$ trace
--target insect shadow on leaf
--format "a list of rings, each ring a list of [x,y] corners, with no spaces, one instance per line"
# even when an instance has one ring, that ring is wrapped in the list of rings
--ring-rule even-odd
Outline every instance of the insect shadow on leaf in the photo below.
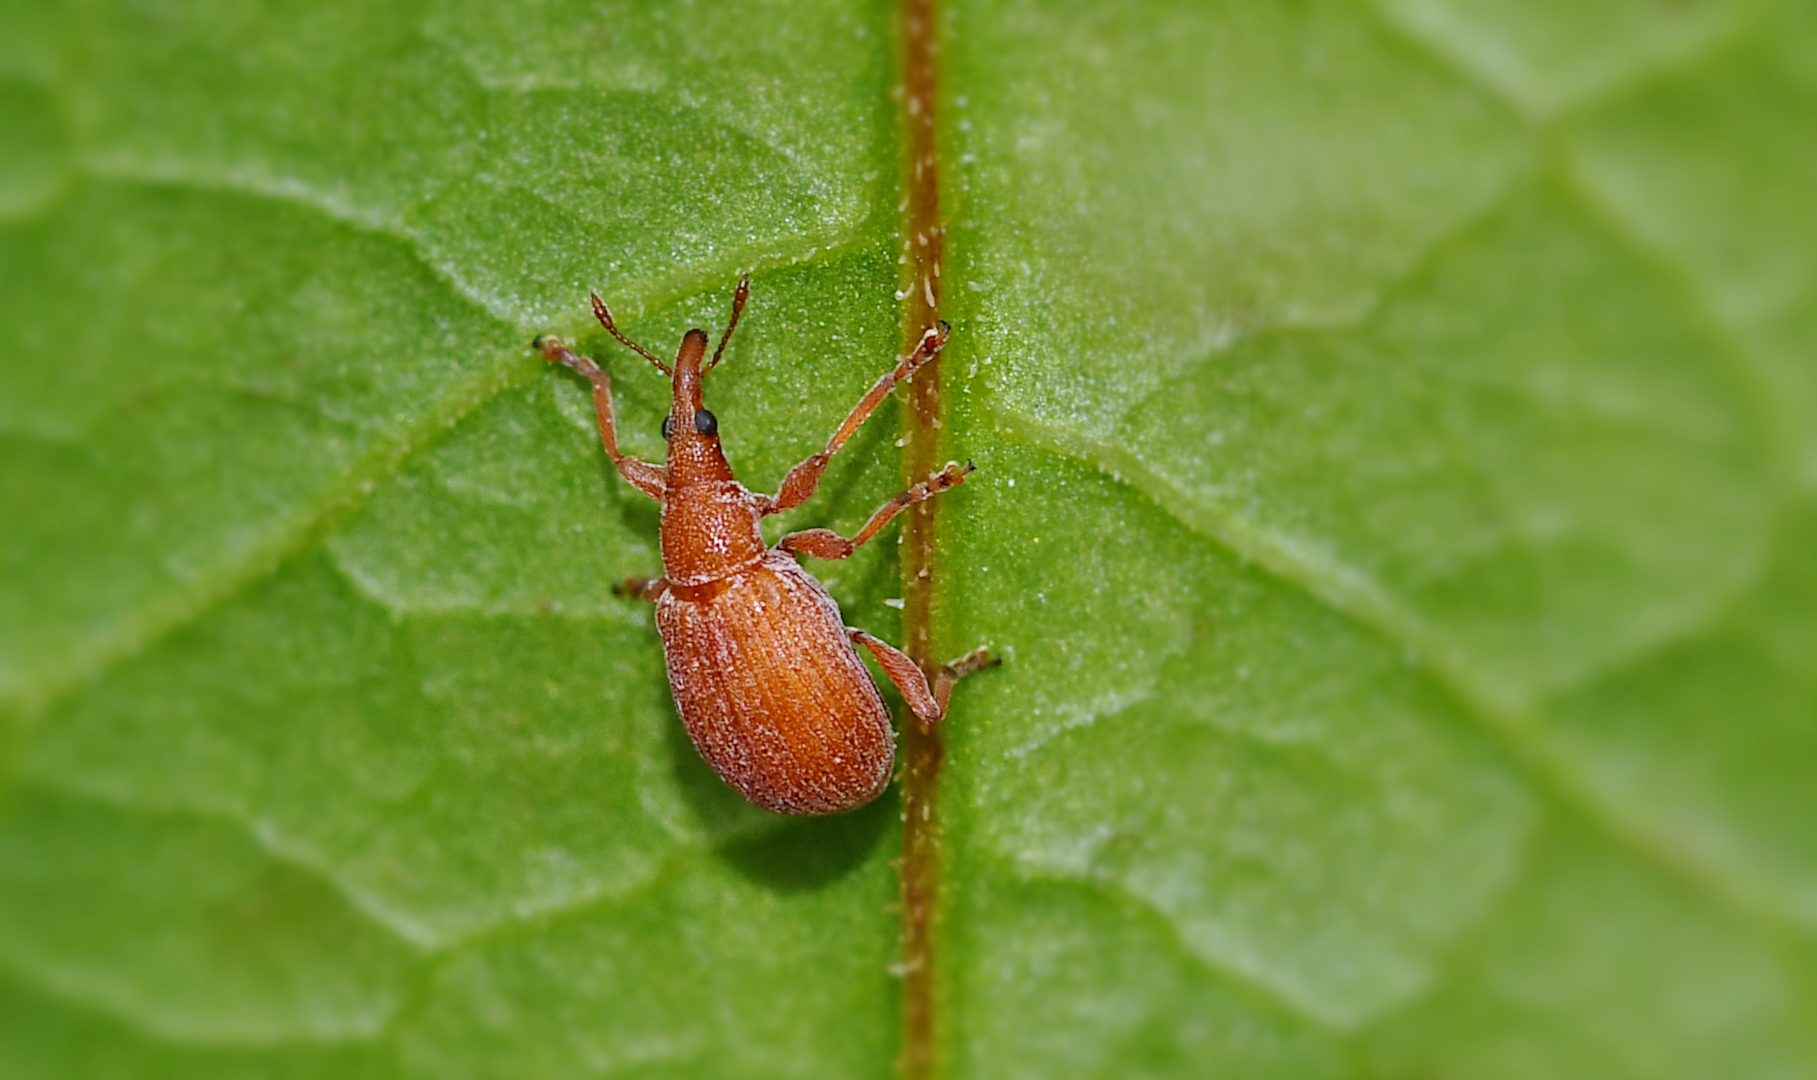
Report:
[[[897,809],[886,800],[876,800],[850,814],[782,819],[784,823],[757,835],[729,841],[718,852],[732,866],[751,880],[780,892],[812,891],[831,885],[866,863],[886,834]]]

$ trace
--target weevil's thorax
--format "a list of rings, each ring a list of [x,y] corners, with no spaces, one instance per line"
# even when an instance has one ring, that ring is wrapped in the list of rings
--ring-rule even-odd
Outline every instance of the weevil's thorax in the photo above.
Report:
[[[665,578],[673,584],[684,588],[702,585],[759,566],[767,550],[759,529],[760,516],[750,493],[734,480],[714,481],[667,488],[662,507],[661,542]]]
[[[715,418],[704,408],[701,381],[706,335],[695,329],[685,337],[674,368],[672,408],[664,427],[668,443],[666,486],[662,510],[661,540],[666,579],[685,588],[702,584],[751,568],[761,561],[766,551],[759,527],[760,517],[753,496],[736,481],[723,453]]]

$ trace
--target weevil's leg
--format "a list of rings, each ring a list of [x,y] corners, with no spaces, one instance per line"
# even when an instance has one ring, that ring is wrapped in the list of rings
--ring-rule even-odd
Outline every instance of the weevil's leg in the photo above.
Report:
[[[918,721],[925,727],[930,727],[939,722],[944,713],[943,707],[936,699],[922,671],[906,654],[864,631],[848,627],[847,634],[852,642],[865,648],[878,662],[887,676],[901,694]]]
[[[911,378],[916,370],[936,357],[946,340],[951,327],[943,321],[939,328],[927,331],[914,351],[878,380],[851,411],[829,440],[824,450],[809,457],[789,472],[775,497],[759,496],[760,511],[766,515],[782,512],[800,505],[813,495],[830,459],[899,383]]]
[[[532,343],[550,362],[559,363],[588,378],[592,385],[599,434],[606,454],[626,481],[648,496],[660,500],[665,490],[665,473],[662,467],[656,466],[620,452],[617,445],[614,413],[609,376],[591,359],[578,355],[556,338],[546,336],[535,339]]]
[[[968,462],[963,467],[953,462],[928,480],[893,497],[875,512],[858,533],[848,540],[827,529],[810,529],[788,534],[781,538],[777,547],[783,550],[829,560],[843,559],[850,556],[857,548],[871,539],[907,506],[926,500],[961,483],[976,467]]]
[[[654,602],[668,589],[669,583],[663,577],[649,578],[630,577],[613,587],[613,592],[617,595]]]
[[[864,631],[848,627],[846,632],[852,641],[868,650],[878,662],[923,726],[932,726],[945,715],[953,685],[962,677],[982,668],[1000,664],[986,649],[981,648],[941,668],[931,689],[922,671],[907,655]]]

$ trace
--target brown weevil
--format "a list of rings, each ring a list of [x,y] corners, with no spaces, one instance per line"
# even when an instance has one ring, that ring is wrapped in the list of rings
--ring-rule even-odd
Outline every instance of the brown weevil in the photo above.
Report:
[[[826,588],[796,562],[796,555],[842,560],[875,535],[904,508],[960,484],[973,467],[954,464],[886,502],[850,540],[822,528],[790,533],[772,547],[764,544],[758,524],[763,517],[798,507],[814,493],[830,459],[894,388],[938,354],[950,329],[944,323],[871,387],[820,451],[790,470],[775,497],[752,492],[737,482],[722,451],[717,420],[702,404],[702,378],[719,363],[749,296],[748,274],[737,286],[730,319],[710,361],[706,361],[707,334],[695,328],[685,335],[672,365],[621,334],[600,296],[591,297],[595,317],[618,342],[643,357],[672,380],[672,406],[661,427],[668,445],[665,465],[657,466],[619,452],[609,376],[597,364],[549,336],[531,343],[547,360],[565,365],[591,381],[599,434],[607,456],[628,484],[661,503],[662,577],[627,580],[618,591],[652,601],[676,708],[694,745],[711,767],[750,802],[779,814],[830,814],[854,809],[876,798],[891,777],[895,736],[884,701],[854,646],[870,651],[922,725],[939,722],[956,679],[993,661],[982,649],[941,668],[932,684],[907,655],[859,629],[849,628]]]

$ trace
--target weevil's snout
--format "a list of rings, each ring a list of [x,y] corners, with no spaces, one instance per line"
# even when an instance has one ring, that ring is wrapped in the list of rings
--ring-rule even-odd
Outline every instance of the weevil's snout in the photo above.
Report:
[[[672,415],[688,417],[703,408],[702,379],[704,375],[702,364],[708,340],[704,330],[693,329],[686,334],[680,346],[673,370],[673,404]]]
[[[664,419],[663,434],[668,443],[668,476],[671,491],[697,482],[731,480],[733,476],[721,450],[716,417],[704,408],[702,395],[703,361],[707,340],[704,331],[692,330],[684,338],[673,369],[673,402],[670,414]]]

